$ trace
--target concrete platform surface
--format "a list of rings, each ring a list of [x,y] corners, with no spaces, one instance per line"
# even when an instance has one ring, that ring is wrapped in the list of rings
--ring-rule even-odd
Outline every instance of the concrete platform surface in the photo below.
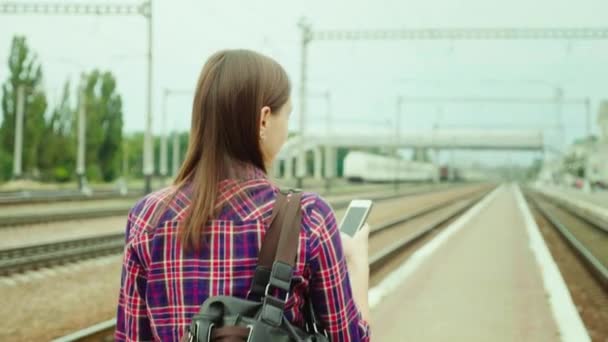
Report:
[[[527,231],[525,217],[518,202],[518,190],[511,186],[502,186],[488,202],[447,240],[429,255],[402,281],[397,289],[388,295],[373,308],[372,317],[373,340],[379,341],[560,341],[560,332],[547,292],[542,269],[539,265]]]

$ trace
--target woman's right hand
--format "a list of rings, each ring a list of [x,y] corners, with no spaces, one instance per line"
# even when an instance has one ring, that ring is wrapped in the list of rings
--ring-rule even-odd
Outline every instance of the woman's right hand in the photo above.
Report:
[[[344,254],[350,271],[352,264],[352,269],[360,269],[368,266],[368,243],[370,227],[366,222],[361,229],[355,233],[352,237],[347,234],[341,232]]]
[[[370,229],[367,223],[352,237],[343,233],[341,233],[344,254],[346,259],[349,277],[355,302],[362,314],[363,319],[369,321],[370,315],[367,295],[369,287],[369,267],[368,244],[369,233]]]

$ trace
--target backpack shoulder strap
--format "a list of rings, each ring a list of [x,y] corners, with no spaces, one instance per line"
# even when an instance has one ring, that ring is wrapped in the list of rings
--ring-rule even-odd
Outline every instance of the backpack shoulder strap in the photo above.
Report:
[[[278,244],[285,213],[285,209],[288,201],[287,196],[281,192],[278,192],[271,218],[271,222],[267,232],[262,243],[258,259],[258,266],[263,266],[269,269],[272,267]]]
[[[283,321],[285,304],[289,297],[291,283],[293,270],[295,264],[300,230],[301,214],[301,193],[293,193],[288,198],[287,206],[284,215],[279,214],[277,223],[281,226],[279,242],[267,285],[265,287],[263,303],[261,311],[260,318],[267,323],[277,327],[281,325]]]
[[[264,296],[265,289],[270,277],[271,268],[275,258],[283,225],[285,218],[287,202],[288,200],[287,195],[290,191],[285,192],[282,190],[278,192],[271,217],[270,225],[264,237],[258,258],[258,262],[251,287],[248,295],[248,299],[259,300]]]
[[[282,262],[292,267],[293,268],[295,264],[299,239],[301,220],[301,201],[302,193],[298,192],[299,193],[293,193],[289,196],[285,213],[285,215],[280,219],[284,222],[279,222],[276,224],[281,224],[281,233],[273,265],[277,262]]]

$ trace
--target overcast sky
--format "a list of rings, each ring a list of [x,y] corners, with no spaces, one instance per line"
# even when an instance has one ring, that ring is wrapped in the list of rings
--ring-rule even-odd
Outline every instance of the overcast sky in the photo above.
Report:
[[[309,57],[309,125],[320,130],[325,129],[326,102],[313,94],[329,90],[331,94],[331,115],[333,124],[343,124],[348,120],[348,129],[393,132],[396,95],[425,96],[509,96],[552,97],[556,87],[562,87],[566,98],[591,98],[594,126],[599,100],[608,97],[608,41],[539,41],[458,41],[312,42]],[[274,57],[287,69],[293,84],[295,109],[290,128],[297,129],[300,50],[300,34],[296,24],[299,18],[306,17],[315,30],[338,29],[372,29],[453,27],[607,27],[608,2],[604,0],[515,0],[333,1],[250,1],[154,0],[154,131],[161,131],[162,88],[192,91],[203,63],[210,54],[222,48],[251,48]],[[44,70],[46,87],[53,103],[59,98],[62,84],[68,78],[76,80],[81,71],[101,68],[115,73],[124,102],[126,131],[143,130],[145,102],[145,19],[138,17],[78,17],[8,16],[0,16],[0,80],[6,80],[8,70],[6,64],[11,39],[15,34],[26,35],[30,45],[39,54]],[[560,140],[555,105],[500,105],[488,104],[406,105],[403,109],[402,130],[428,130],[432,127],[500,129],[542,129],[553,144]],[[185,130],[189,126],[192,94],[170,97],[167,128]],[[564,107],[563,114],[567,142],[585,133],[585,112],[582,106],[572,105]]]

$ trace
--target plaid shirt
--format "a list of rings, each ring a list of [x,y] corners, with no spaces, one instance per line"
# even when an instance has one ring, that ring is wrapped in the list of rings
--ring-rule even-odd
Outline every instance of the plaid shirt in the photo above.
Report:
[[[278,188],[271,183],[261,171],[256,169],[253,176],[239,181],[232,179],[221,181],[219,188],[219,215],[206,224],[202,238],[207,244],[198,252],[183,252],[177,233],[178,223],[184,219],[189,203],[188,190],[180,190],[155,224],[151,222],[157,208],[173,192],[170,188],[151,194],[139,201],[129,213],[126,231],[126,244],[121,279],[115,337],[117,341],[142,341],[146,340],[177,341],[184,335],[192,317],[208,297],[219,295],[246,298],[250,288],[261,244],[267,229]],[[329,204],[315,193],[304,193],[302,200],[302,225],[291,293],[285,309],[285,317],[295,325],[303,326],[303,294],[309,291],[315,311],[324,325],[332,341],[369,341],[369,328],[357,308],[353,299],[340,237],[334,214]]]

